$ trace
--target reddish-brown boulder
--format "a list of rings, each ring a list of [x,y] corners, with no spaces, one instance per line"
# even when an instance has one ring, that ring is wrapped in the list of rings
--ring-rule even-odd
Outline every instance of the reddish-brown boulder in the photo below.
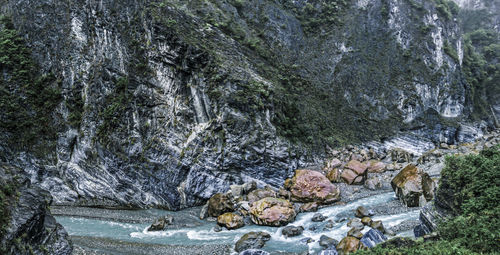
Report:
[[[352,253],[356,251],[360,248],[360,241],[358,238],[351,236],[345,236],[347,237],[343,238],[337,246],[336,248],[340,255],[341,254],[347,254]]]
[[[363,175],[365,172],[367,168],[367,165],[356,160],[350,160],[345,167],[346,168],[350,169],[357,173],[357,175]]]
[[[234,213],[225,213],[217,217],[217,224],[226,228],[229,230],[243,227],[244,225],[243,217]]]
[[[409,207],[415,207],[422,206],[433,198],[433,182],[428,174],[418,169],[415,165],[409,164],[404,168],[395,176],[391,182],[391,186],[396,193],[396,196],[404,203]]]
[[[296,213],[293,208],[293,204],[288,201],[283,199],[270,197],[266,197],[254,203],[253,204],[250,209],[251,220],[256,224],[260,225],[275,226],[282,226],[287,224],[295,219]]]
[[[368,164],[367,171],[371,173],[380,173],[384,172],[386,167],[385,163],[384,163],[380,161],[375,160],[371,160],[367,162],[369,163]]]
[[[344,169],[342,172],[341,177],[348,185],[353,184],[354,181],[358,175],[357,174],[357,173],[352,170],[348,169]]]
[[[296,170],[294,176],[291,181],[290,190],[292,194],[292,201],[305,202],[317,202],[325,204],[331,203],[340,200],[340,192],[339,188],[330,182],[324,175],[317,171],[309,170],[303,169],[305,170]]]

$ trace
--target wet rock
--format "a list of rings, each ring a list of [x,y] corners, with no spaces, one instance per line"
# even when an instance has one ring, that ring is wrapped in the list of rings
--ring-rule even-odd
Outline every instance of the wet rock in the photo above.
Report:
[[[366,247],[371,248],[377,245],[378,244],[383,242],[387,240],[387,237],[380,231],[376,229],[370,229],[368,232],[363,235],[360,241]]]
[[[310,203],[306,203],[301,206],[300,209],[301,212],[314,212],[318,210],[318,205],[319,207],[318,203],[314,202],[308,202]]]
[[[221,193],[217,193],[209,199],[207,211],[209,216],[213,217],[217,217],[222,214],[228,212],[232,212],[234,209],[233,204],[230,197],[226,194]]]
[[[369,210],[363,206],[358,206],[360,207],[357,207],[355,214],[356,217],[360,218],[372,216],[374,215],[374,212],[371,210]]]
[[[376,229],[382,232],[383,233],[387,232],[386,231],[384,226],[382,222],[383,221],[372,221],[370,225],[371,228]]]
[[[333,246],[337,246],[339,242],[335,239],[327,236],[325,235],[321,235],[319,242],[319,245],[325,248],[327,248]]]
[[[262,250],[254,249],[250,249],[243,251],[238,254],[239,255],[270,255],[270,253]]]
[[[263,247],[267,241],[269,241],[271,237],[269,233],[263,232],[249,232],[244,235],[236,242],[235,247],[235,251],[237,252],[241,252],[245,250],[252,249],[259,249]]]
[[[372,220],[370,217],[363,217],[361,220],[361,221],[364,225],[368,225],[369,226],[371,224]]]
[[[165,230],[166,226],[172,224],[174,219],[173,216],[169,215],[165,215],[167,216],[163,216],[155,220],[152,224],[147,230],[148,231],[161,231]]]
[[[333,221],[329,220],[327,224],[325,226],[326,229],[330,229],[333,228],[334,224]]]
[[[324,221],[327,217],[326,217],[319,213],[316,213],[316,215],[315,213],[311,219],[312,222],[320,222]]]
[[[225,213],[217,217],[217,224],[224,227],[229,230],[240,228],[244,226],[244,222],[243,217],[234,213]]]
[[[348,169],[344,169],[342,172],[341,177],[344,181],[345,182],[350,185],[354,183],[355,180],[358,176],[356,172],[352,170]]]
[[[370,177],[372,178],[368,178],[364,183],[364,187],[370,190],[376,190],[382,188],[382,184],[379,178],[377,177]]]
[[[401,201],[409,207],[415,207],[422,206],[433,197],[433,182],[429,175],[425,172],[421,171],[414,165],[409,164],[403,169],[395,176],[391,182],[391,185],[397,196]]]
[[[202,207],[200,211],[199,218],[202,219],[202,220],[207,218],[208,216],[209,218],[208,209],[209,203],[207,200],[207,203]]]
[[[335,182],[340,182],[341,178],[341,174],[339,169],[337,168],[335,168],[328,171],[327,172],[326,177],[332,182],[337,183]]]
[[[302,234],[304,229],[302,226],[287,226],[282,229],[282,235],[286,236],[287,237],[292,237],[297,236]]]
[[[214,232],[218,232],[222,231],[222,227],[218,225],[214,226],[213,230]]]
[[[360,240],[354,237],[350,236],[345,236],[347,237],[344,237],[336,247],[336,248],[340,255],[341,254],[346,254],[351,253],[356,251],[360,248],[360,244],[361,244]]]
[[[256,189],[252,191],[247,195],[247,200],[250,202],[248,203],[253,203],[267,197],[277,197],[277,196],[276,192],[269,187],[265,187],[264,189]]]
[[[363,175],[367,169],[367,165],[356,160],[351,160],[346,164],[345,168],[352,170],[358,175]]]
[[[351,236],[357,238],[357,239],[361,239],[363,236],[363,235],[359,229],[354,227],[352,228],[348,231],[347,236]]]
[[[364,228],[364,225],[359,218],[353,218],[352,220],[351,218],[347,224],[348,227],[354,227],[362,229]]]
[[[375,160],[370,160],[369,162],[368,160],[368,164],[367,171],[370,173],[380,173],[385,172],[386,165],[383,162]]]
[[[318,254],[320,255],[338,255],[338,253],[335,247],[336,246],[333,246],[329,247],[327,249],[323,250]]]
[[[292,201],[305,202],[317,202],[327,204],[340,200],[340,192],[339,188],[331,183],[324,175],[319,172],[311,170],[307,170],[296,170],[294,176],[291,181],[290,187],[289,188],[292,194]]]
[[[314,240],[312,238],[308,237],[301,239],[300,242],[306,244],[308,244],[314,242]]]
[[[280,226],[285,225],[295,219],[296,213],[293,207],[293,204],[286,200],[278,198],[266,197],[252,204],[250,211],[252,221],[256,224],[261,225],[276,226]]]

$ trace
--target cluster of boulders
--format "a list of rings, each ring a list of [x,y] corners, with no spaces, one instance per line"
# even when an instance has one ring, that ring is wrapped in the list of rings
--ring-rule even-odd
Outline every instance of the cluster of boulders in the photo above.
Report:
[[[411,162],[414,156],[410,153],[400,149],[393,149],[388,152],[382,151],[377,153],[373,148],[369,149],[360,147],[351,146],[347,146],[341,150],[331,150],[331,158],[325,162],[323,170],[328,179],[334,183],[345,183],[349,185],[364,185],[367,189],[374,190],[382,188],[382,183],[378,175],[388,171],[392,171],[401,169],[404,163]]]
[[[322,236],[319,244],[325,248],[320,254],[322,255],[339,254],[348,254],[356,251],[360,249],[364,249],[371,248],[378,244],[387,240],[387,238],[384,234],[394,235],[382,225],[382,221],[375,221],[370,217],[374,215],[373,211],[369,210],[361,206],[356,209],[355,218],[350,219],[346,226],[351,227],[346,236],[340,242],[326,236]],[[372,228],[367,232],[363,234],[362,232],[366,226]]]
[[[221,226],[229,230],[239,228],[249,224],[254,224],[277,227],[286,225],[294,220],[298,212],[316,210],[320,205],[329,204],[340,200],[340,191],[338,187],[330,182],[327,177],[320,172],[312,170],[302,169],[295,171],[295,175],[291,178],[286,180],[284,186],[277,191],[268,186],[263,188],[257,188],[256,182],[251,182],[240,185],[231,185],[229,191],[225,193],[217,193],[211,197],[201,211],[200,218],[204,219],[208,217],[216,218],[218,226],[215,230],[219,232]]]

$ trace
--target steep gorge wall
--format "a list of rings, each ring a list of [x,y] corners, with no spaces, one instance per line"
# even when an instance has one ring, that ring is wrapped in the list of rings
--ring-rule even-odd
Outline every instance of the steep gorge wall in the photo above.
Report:
[[[199,204],[215,192],[225,191],[230,184],[253,180],[277,186],[298,167],[315,162],[326,146],[390,137],[400,131],[413,132],[432,142],[455,142],[461,129],[459,122],[467,119],[473,109],[469,99],[469,89],[461,73],[463,56],[462,35],[458,23],[430,1],[387,0],[329,1],[143,1],[136,0],[118,1],[60,1],[46,0],[28,1],[2,0],[1,11],[10,17],[29,47],[41,73],[53,73],[61,93],[61,101],[51,116],[56,137],[48,150],[16,149],[3,138],[0,148],[4,159],[23,167],[32,180],[51,192],[56,203],[101,206],[143,207],[152,206],[174,209]]]

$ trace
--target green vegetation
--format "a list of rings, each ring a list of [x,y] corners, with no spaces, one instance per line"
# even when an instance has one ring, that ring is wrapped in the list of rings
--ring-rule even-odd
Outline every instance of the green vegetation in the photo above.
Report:
[[[9,206],[12,201],[15,201],[16,192],[14,183],[4,181],[4,180],[0,179],[0,240],[2,240],[10,223],[10,213]],[[0,253],[5,254],[6,252],[6,247],[0,245]]]
[[[37,66],[31,58],[31,54],[29,50],[9,19],[4,16],[0,18],[0,71],[4,73],[0,80],[0,116],[1,121],[0,125],[0,129],[12,134],[11,142],[23,147],[33,145],[36,140],[45,137],[53,137],[55,132],[51,125],[51,114],[62,99],[57,80],[52,74],[40,75]]]
[[[450,45],[448,41],[445,41],[443,45],[443,49],[446,54],[448,55],[457,63],[459,62],[459,58],[457,53],[455,49],[454,49],[452,45]]]
[[[436,8],[439,14],[447,20],[452,20],[452,18],[458,14],[460,10],[459,6],[454,2],[450,0],[433,0],[436,4]]]
[[[479,29],[466,34],[465,39],[463,66],[463,71],[466,80],[470,87],[474,109],[473,116],[477,119],[490,115],[489,107],[490,103],[499,99],[495,96],[500,94],[500,69],[500,45],[499,34],[492,30]]]
[[[437,229],[441,240],[424,242],[420,239],[414,244],[407,247],[388,247],[380,245],[370,250],[357,252],[356,254],[390,254],[399,255],[408,254],[412,255],[443,254],[497,254],[500,249],[500,206],[498,202],[500,195],[500,145],[483,151],[478,155],[456,156],[446,157],[446,165],[442,172],[442,176],[438,190],[436,199],[446,202],[455,215],[447,221],[441,223]]]
[[[439,229],[440,236],[444,239],[455,242],[466,248],[476,252],[482,252],[486,253],[500,251],[500,244],[498,240],[500,239],[500,206],[497,201],[500,197],[500,146],[496,147],[482,151],[479,155],[470,155],[463,157],[448,157],[446,160],[446,167],[443,169],[441,183],[437,192],[438,196],[446,193],[446,197],[437,197],[448,204],[457,216],[441,225]]]
[[[297,7],[296,4],[291,1],[282,1],[284,6],[289,9],[294,13],[298,20],[300,20],[303,28],[306,33],[312,35],[316,35],[321,29],[326,30],[330,29],[336,25],[342,25],[342,11],[349,7],[350,1],[346,0],[313,0],[311,1],[307,1],[305,5],[301,8]]]
[[[129,82],[127,77],[122,77],[117,79],[115,83],[115,91],[106,98],[106,106],[103,110],[99,112],[99,119],[103,121],[98,127],[96,132],[98,140],[105,145],[109,142],[109,133],[119,127],[124,114],[131,100],[131,96],[128,92],[128,86]]]

